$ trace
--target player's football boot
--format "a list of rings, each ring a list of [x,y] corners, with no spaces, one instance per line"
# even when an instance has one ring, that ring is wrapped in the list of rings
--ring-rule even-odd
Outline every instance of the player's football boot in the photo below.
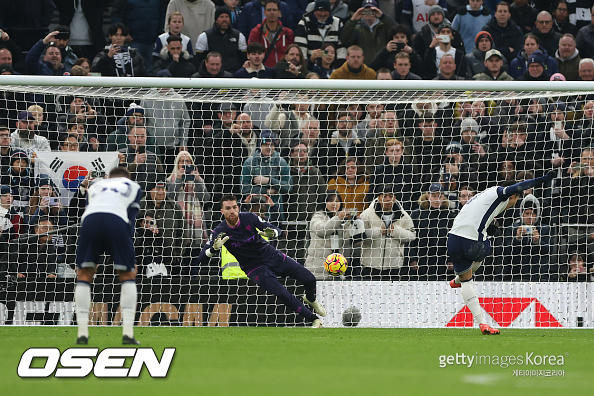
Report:
[[[311,328],[319,328],[323,327],[322,322],[320,319],[315,319],[312,323]]]
[[[457,288],[461,287],[461,283],[457,283],[456,284],[455,279],[452,279],[449,283],[450,287],[453,288]]]
[[[122,340],[122,344],[125,345],[138,345],[141,343],[134,338],[135,337],[130,338],[129,336],[124,335]]]
[[[81,336],[77,338],[76,344],[83,345],[87,345],[88,343],[88,337],[82,336]]]
[[[487,324],[480,324],[479,326],[482,333],[482,334],[489,335],[499,335],[500,333],[499,329],[495,329],[491,327]]]
[[[307,299],[306,295],[304,295],[304,301],[314,308],[315,313],[323,317],[327,316],[326,315],[326,311],[322,305],[321,305],[317,299],[312,302]]]

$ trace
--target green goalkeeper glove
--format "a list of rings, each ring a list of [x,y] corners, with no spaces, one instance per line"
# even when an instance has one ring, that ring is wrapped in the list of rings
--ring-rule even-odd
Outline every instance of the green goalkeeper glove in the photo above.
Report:
[[[268,228],[258,232],[259,235],[268,239],[275,238],[277,235],[275,230],[271,228],[268,227]]]
[[[225,236],[225,233],[220,233],[215,239],[213,243],[212,248],[217,251],[221,249],[224,244],[228,241],[230,237],[229,236]]]

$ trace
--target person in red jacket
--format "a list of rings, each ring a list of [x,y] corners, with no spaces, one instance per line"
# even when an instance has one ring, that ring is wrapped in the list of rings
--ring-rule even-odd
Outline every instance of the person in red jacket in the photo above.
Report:
[[[282,25],[279,19],[281,15],[278,0],[265,0],[264,13],[265,19],[259,24],[251,30],[248,40],[248,44],[254,42],[260,42],[266,49],[264,61],[264,65],[273,68],[277,63],[283,59],[287,47],[294,43],[294,35],[292,30]]]

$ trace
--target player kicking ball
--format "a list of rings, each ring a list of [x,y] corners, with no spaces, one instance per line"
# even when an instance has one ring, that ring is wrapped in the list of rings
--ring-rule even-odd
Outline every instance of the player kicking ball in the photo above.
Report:
[[[456,277],[450,281],[450,287],[455,288],[461,288],[461,293],[464,301],[470,310],[482,333],[488,335],[499,335],[500,331],[491,327],[486,323],[476,294],[473,287],[472,274],[478,269],[485,257],[491,254],[491,245],[487,235],[487,230],[495,217],[505,210],[514,206],[524,191],[540,185],[555,178],[556,171],[549,171],[545,176],[506,186],[495,186],[487,189],[474,197],[465,205],[456,217],[448,235],[447,246],[448,254],[453,263]]]
[[[322,305],[316,300],[316,278],[311,272],[291,258],[270,245],[262,236],[269,239],[278,237],[281,230],[250,212],[240,212],[236,197],[232,195],[225,195],[220,200],[221,212],[225,219],[213,229],[208,242],[204,246],[198,258],[198,264],[207,257],[211,257],[224,245],[232,255],[236,258],[245,274],[259,286],[278,297],[286,306],[312,323],[311,328],[322,328],[322,323],[317,315],[326,316],[326,312]],[[278,276],[294,278],[305,286],[306,292],[303,300],[315,310],[315,315],[301,301],[291,294],[278,280]]]
[[[74,296],[78,327],[77,344],[88,344],[89,334],[88,330],[89,314],[91,303],[91,285],[97,264],[102,253],[106,252],[110,254],[121,283],[121,296],[120,303],[123,326],[123,344],[135,345],[140,344],[134,337],[133,329],[137,300],[137,292],[135,280],[135,253],[133,243],[133,236],[136,216],[138,212],[142,195],[141,187],[130,179],[130,173],[126,168],[118,167],[110,171],[109,178],[96,182],[89,188],[86,208],[82,216],[82,221],[76,254],[76,260],[78,268],[78,278]]]

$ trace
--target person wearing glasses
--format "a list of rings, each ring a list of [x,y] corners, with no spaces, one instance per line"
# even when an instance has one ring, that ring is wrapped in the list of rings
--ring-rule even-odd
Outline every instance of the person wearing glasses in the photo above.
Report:
[[[538,37],[540,41],[540,46],[545,49],[550,56],[554,56],[555,52],[557,51],[562,34],[553,29],[553,17],[548,11],[541,11],[538,15],[532,33]]]

